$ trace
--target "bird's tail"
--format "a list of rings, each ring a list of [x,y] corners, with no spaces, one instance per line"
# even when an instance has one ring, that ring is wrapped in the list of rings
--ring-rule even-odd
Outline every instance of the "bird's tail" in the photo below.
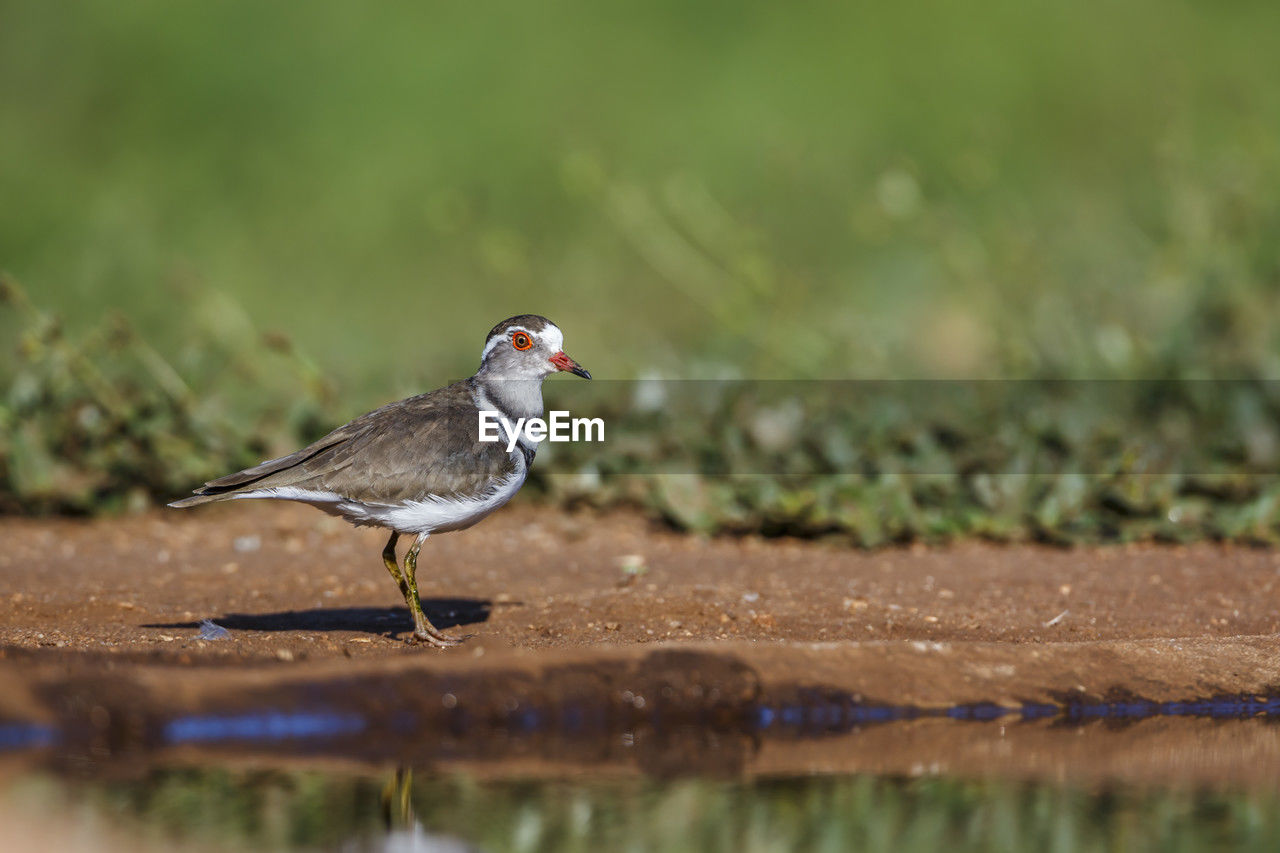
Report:
[[[198,494],[168,503],[167,506],[175,508],[184,508],[228,499],[236,497],[236,493],[222,493],[220,494]]]

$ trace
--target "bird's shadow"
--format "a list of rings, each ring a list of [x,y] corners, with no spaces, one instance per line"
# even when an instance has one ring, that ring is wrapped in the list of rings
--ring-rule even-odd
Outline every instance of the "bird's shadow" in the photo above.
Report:
[[[350,631],[392,636],[412,630],[412,621],[407,607],[351,607],[325,608],[267,613],[229,613],[214,617],[210,620],[227,630],[320,632],[327,631]],[[489,619],[493,605],[490,600],[465,598],[422,599],[424,612],[435,627],[441,629],[484,622]],[[200,622],[144,623],[143,628],[179,629],[200,627]]]

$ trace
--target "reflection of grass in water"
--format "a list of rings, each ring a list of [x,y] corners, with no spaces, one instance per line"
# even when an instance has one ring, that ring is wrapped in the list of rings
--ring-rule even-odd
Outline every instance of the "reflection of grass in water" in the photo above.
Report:
[[[1280,805],[1274,792],[1228,793],[1118,789],[1096,792],[1038,784],[940,779],[900,780],[866,776],[725,782],[717,781],[485,782],[458,775],[432,781],[421,772],[415,776],[412,797],[414,815],[427,832],[464,838],[487,850],[582,850],[747,851],[786,850],[971,851],[1066,851],[1271,850],[1280,845]],[[187,839],[276,848],[328,846],[382,832],[387,814],[386,786],[380,782],[307,773],[247,773],[185,770],[161,772],[137,783],[90,784],[76,793],[108,812],[144,829]]]

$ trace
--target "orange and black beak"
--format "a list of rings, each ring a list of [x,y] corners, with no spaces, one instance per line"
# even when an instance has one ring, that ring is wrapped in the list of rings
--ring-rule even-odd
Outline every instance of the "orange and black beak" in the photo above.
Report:
[[[589,372],[562,351],[560,351],[550,358],[551,363],[559,370],[569,372],[586,379],[590,380],[591,376]]]

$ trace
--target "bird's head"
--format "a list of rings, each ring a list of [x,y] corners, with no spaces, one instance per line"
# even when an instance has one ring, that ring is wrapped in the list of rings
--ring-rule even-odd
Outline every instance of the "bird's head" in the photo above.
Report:
[[[498,380],[540,379],[558,371],[566,371],[587,379],[591,378],[590,373],[563,352],[563,334],[557,326],[545,317],[529,314],[515,316],[501,322],[488,333],[482,354],[479,375]]]

